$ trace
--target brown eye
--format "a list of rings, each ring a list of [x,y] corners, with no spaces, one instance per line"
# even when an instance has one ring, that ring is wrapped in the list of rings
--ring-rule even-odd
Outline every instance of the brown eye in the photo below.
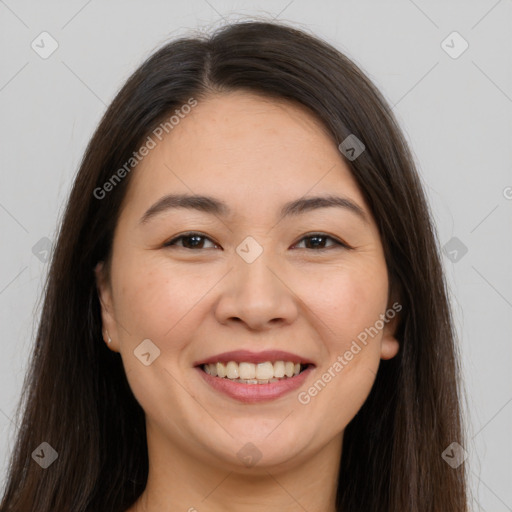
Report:
[[[205,241],[212,243],[213,247],[219,247],[209,237],[197,232],[190,232],[178,236],[165,243],[163,247],[168,247],[175,246],[193,250],[196,249],[205,249]],[[321,233],[315,233],[310,235],[303,237],[299,243],[306,241],[303,248],[316,251],[327,250],[334,247],[342,247],[350,250],[350,246],[338,240],[331,236]],[[330,240],[331,244],[327,245]]]
[[[325,250],[331,247],[341,246],[342,247],[349,248],[347,245],[328,235],[320,233],[314,233],[316,234],[309,235],[302,238],[299,244],[303,241],[307,241],[304,248],[308,249],[319,250]],[[329,246],[325,246],[328,240],[335,242]]]
[[[205,240],[211,241],[212,240],[200,233],[191,232],[193,233],[187,233],[174,238],[164,244],[165,247],[174,246],[182,247],[188,249],[201,249],[205,248],[204,246]],[[181,240],[182,244],[176,244]],[[216,244],[211,243],[216,247]]]

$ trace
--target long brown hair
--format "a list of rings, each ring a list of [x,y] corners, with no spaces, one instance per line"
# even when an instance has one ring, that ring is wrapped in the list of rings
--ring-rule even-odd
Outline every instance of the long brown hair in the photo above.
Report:
[[[200,100],[212,92],[242,89],[300,103],[320,119],[337,145],[353,134],[366,145],[359,158],[346,160],[379,226],[390,279],[390,293],[396,294],[403,309],[396,333],[401,349],[396,357],[381,362],[373,388],[363,406],[345,430],[337,496],[337,507],[344,512],[467,512],[466,466],[450,467],[441,454],[454,441],[464,446],[460,376],[457,347],[435,229],[414,161],[391,109],[377,89],[354,62],[331,46],[304,31],[277,22],[247,21],[223,26],[211,35],[177,39],[160,48],[133,73],[106,111],[85,152],[68,201],[53,254],[44,293],[44,302],[35,344],[17,412],[19,428],[11,458],[0,512],[76,512],[97,511],[125,512],[143,492],[149,471],[144,412],[130,390],[119,355],[107,349],[103,341],[99,302],[93,270],[98,261],[109,261],[115,227],[132,170],[101,200],[93,193],[129,160],[155,126],[192,97]],[[33,460],[32,453],[44,441],[57,451],[58,459],[45,470]]]

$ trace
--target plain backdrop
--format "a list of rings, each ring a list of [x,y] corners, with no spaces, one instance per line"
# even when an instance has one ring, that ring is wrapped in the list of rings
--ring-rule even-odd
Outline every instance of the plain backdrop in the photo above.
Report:
[[[0,323],[2,330],[0,366],[0,483],[4,478],[16,428],[13,417],[36,331],[43,282],[48,268],[48,256],[70,187],[87,143],[107,106],[123,83],[145,58],[167,41],[197,29],[209,30],[230,21],[258,16],[274,17],[320,36],[349,56],[364,70],[390,102],[414,154],[436,222],[458,332],[467,398],[468,454],[474,510],[493,512],[512,511],[512,342],[512,143],[512,0],[451,1],[402,0],[390,1],[312,1],[301,0],[255,1],[190,0],[186,2],[76,0],[65,2],[0,1],[0,223],[2,247],[0,254]],[[50,56],[40,55],[53,46],[59,45]]]

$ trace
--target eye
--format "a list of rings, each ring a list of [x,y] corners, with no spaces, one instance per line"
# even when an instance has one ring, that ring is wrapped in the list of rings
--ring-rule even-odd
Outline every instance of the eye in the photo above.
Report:
[[[190,232],[178,236],[165,243],[164,247],[176,246],[188,249],[203,249],[205,240],[210,241],[213,245],[213,247],[219,247],[210,238],[198,232]],[[308,241],[305,249],[313,249],[317,251],[327,250],[330,247],[340,246],[349,249],[352,247],[328,235],[321,233],[313,233],[302,238],[297,246],[303,241]],[[329,240],[334,243],[326,247],[326,241]],[[182,241],[181,245],[176,243]]]
[[[328,235],[321,233],[313,233],[302,238],[299,244],[304,240],[310,242],[306,242],[306,249],[324,250],[329,249],[329,245],[327,248],[325,245],[327,240],[334,242],[330,247],[340,246],[345,248],[350,249],[350,246]]]
[[[189,249],[200,249],[204,248],[204,240],[209,240],[211,243],[211,239],[200,233],[194,232],[189,232],[176,237],[169,241],[164,244],[164,247],[175,246],[181,247]],[[183,245],[178,245],[175,243],[181,240]],[[216,247],[218,245],[212,244]]]

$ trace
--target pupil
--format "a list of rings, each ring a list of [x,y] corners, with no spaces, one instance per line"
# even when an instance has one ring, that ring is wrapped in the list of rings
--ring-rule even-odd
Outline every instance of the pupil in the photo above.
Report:
[[[319,240],[325,239],[325,237],[321,236],[313,236],[309,238],[311,244],[311,241],[316,240],[318,241]],[[313,243],[313,246],[318,247],[320,245],[323,247],[324,244],[320,243],[320,244],[317,244]]]
[[[191,243],[193,244],[186,243],[185,246],[192,245],[192,247],[196,247],[202,243],[200,241],[202,237],[201,236],[193,235],[194,236],[189,236],[184,239],[185,240],[190,240],[195,239],[197,243]]]

